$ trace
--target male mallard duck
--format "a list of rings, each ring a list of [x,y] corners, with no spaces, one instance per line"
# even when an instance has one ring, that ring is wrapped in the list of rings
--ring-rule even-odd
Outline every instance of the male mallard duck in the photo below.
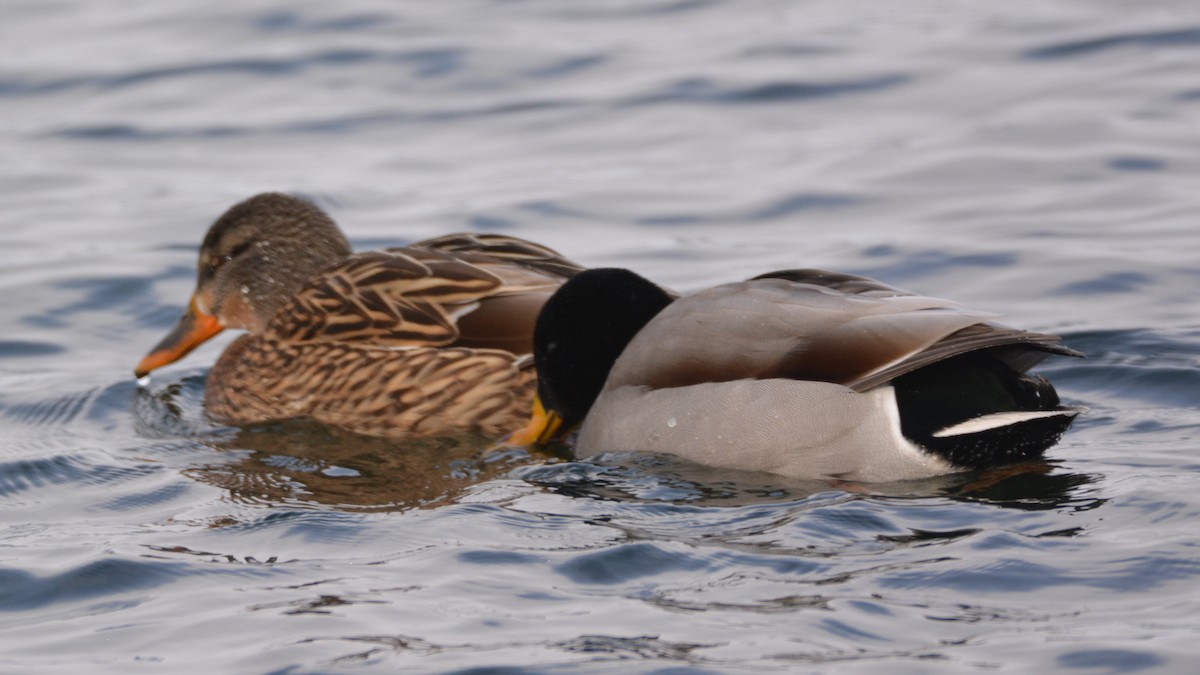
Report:
[[[240,424],[304,416],[360,433],[383,436],[436,435],[469,429],[492,434],[512,428],[528,409],[536,379],[530,354],[533,328],[539,309],[561,283],[581,268],[549,249],[514,237],[461,234],[423,241],[408,247],[355,254],[336,224],[315,204],[281,193],[260,194],[232,207],[211,226],[200,249],[197,286],[188,308],[176,326],[135,368],[138,377],[177,360],[226,327],[250,331],[229,345],[208,376],[204,402],[209,416],[223,423]]]
[[[786,270],[704,290],[675,300],[664,290],[626,269],[597,269],[582,272],[563,285],[544,307],[535,328],[534,351],[539,379],[533,421],[509,439],[510,444],[544,443],[582,422],[575,448],[581,458],[610,450],[669,453],[698,463],[805,478],[830,477],[866,481],[902,480],[1037,458],[1062,435],[1080,410],[1063,406],[1049,381],[1024,373],[1049,354],[1080,356],[1052,335],[1017,330],[988,321],[993,315],[967,310],[949,302],[908,293],[864,277],[813,270]]]

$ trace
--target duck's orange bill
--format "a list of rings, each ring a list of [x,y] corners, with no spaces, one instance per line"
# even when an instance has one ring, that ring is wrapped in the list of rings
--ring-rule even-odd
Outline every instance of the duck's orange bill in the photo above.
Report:
[[[558,432],[564,423],[562,417],[555,412],[546,410],[542,404],[539,397],[535,396],[531,413],[531,418],[526,427],[515,432],[502,441],[501,445],[510,446],[544,445],[555,439]]]
[[[223,327],[216,317],[200,312],[193,297],[188,308],[168,335],[148,354],[140,362],[135,369],[135,377],[142,378],[153,370],[177,361],[201,344],[222,331]]]

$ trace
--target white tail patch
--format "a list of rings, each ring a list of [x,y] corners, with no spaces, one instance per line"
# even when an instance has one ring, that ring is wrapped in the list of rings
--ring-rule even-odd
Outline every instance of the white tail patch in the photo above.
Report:
[[[1049,411],[1023,411],[995,413],[974,418],[942,429],[932,434],[933,438],[941,438],[978,433],[1007,426],[1013,425],[1032,420],[1060,416],[1073,417],[1081,413],[1082,409],[1065,409]]]

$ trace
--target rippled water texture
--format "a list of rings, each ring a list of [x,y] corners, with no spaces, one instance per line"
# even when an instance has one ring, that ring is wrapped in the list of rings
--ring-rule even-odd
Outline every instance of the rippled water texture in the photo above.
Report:
[[[1089,0],[922,2],[667,0],[221,3],[11,0],[0,23],[0,293],[0,672],[447,672],[494,667],[503,672],[1191,672],[1200,661],[1200,447],[1200,320],[1200,6],[1193,2]],[[460,230],[507,232],[541,241],[588,265],[624,265],[683,290],[786,267],[824,267],[854,272],[1000,313],[1016,325],[1060,333],[1089,359],[1050,361],[1044,369],[1068,402],[1091,408],[1043,465],[911,484],[798,483],[625,456],[594,464],[520,452],[481,456],[482,439],[457,438],[400,446],[296,422],[244,429],[213,427],[202,415],[203,377],[228,337],[136,387],[130,369],[175,320],[192,286],[196,247],[209,222],[233,202],[268,188],[309,195],[333,213],[360,250]]]

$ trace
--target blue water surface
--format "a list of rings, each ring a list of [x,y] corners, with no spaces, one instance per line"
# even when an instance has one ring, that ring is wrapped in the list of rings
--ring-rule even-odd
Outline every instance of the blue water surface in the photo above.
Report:
[[[149,2],[13,0],[0,23],[0,339],[0,671],[17,673],[722,672],[1193,672],[1200,664],[1200,321],[1200,4],[1171,1],[916,2],[673,0],[546,0]],[[230,204],[265,189],[305,194],[327,208],[361,250],[462,230],[509,233],[543,242],[588,265],[622,265],[682,291],[790,266],[841,269],[999,313],[1014,325],[1058,333],[1087,360],[1053,359],[1043,368],[1067,402],[1091,409],[1040,465],[893,485],[805,482],[623,456],[592,464],[518,450],[482,456],[483,439],[455,438],[404,444],[361,438],[300,421],[243,429],[214,426],[202,414],[203,379],[229,335],[137,387],[130,370],[176,319],[193,285],[196,248],[208,224]]]

